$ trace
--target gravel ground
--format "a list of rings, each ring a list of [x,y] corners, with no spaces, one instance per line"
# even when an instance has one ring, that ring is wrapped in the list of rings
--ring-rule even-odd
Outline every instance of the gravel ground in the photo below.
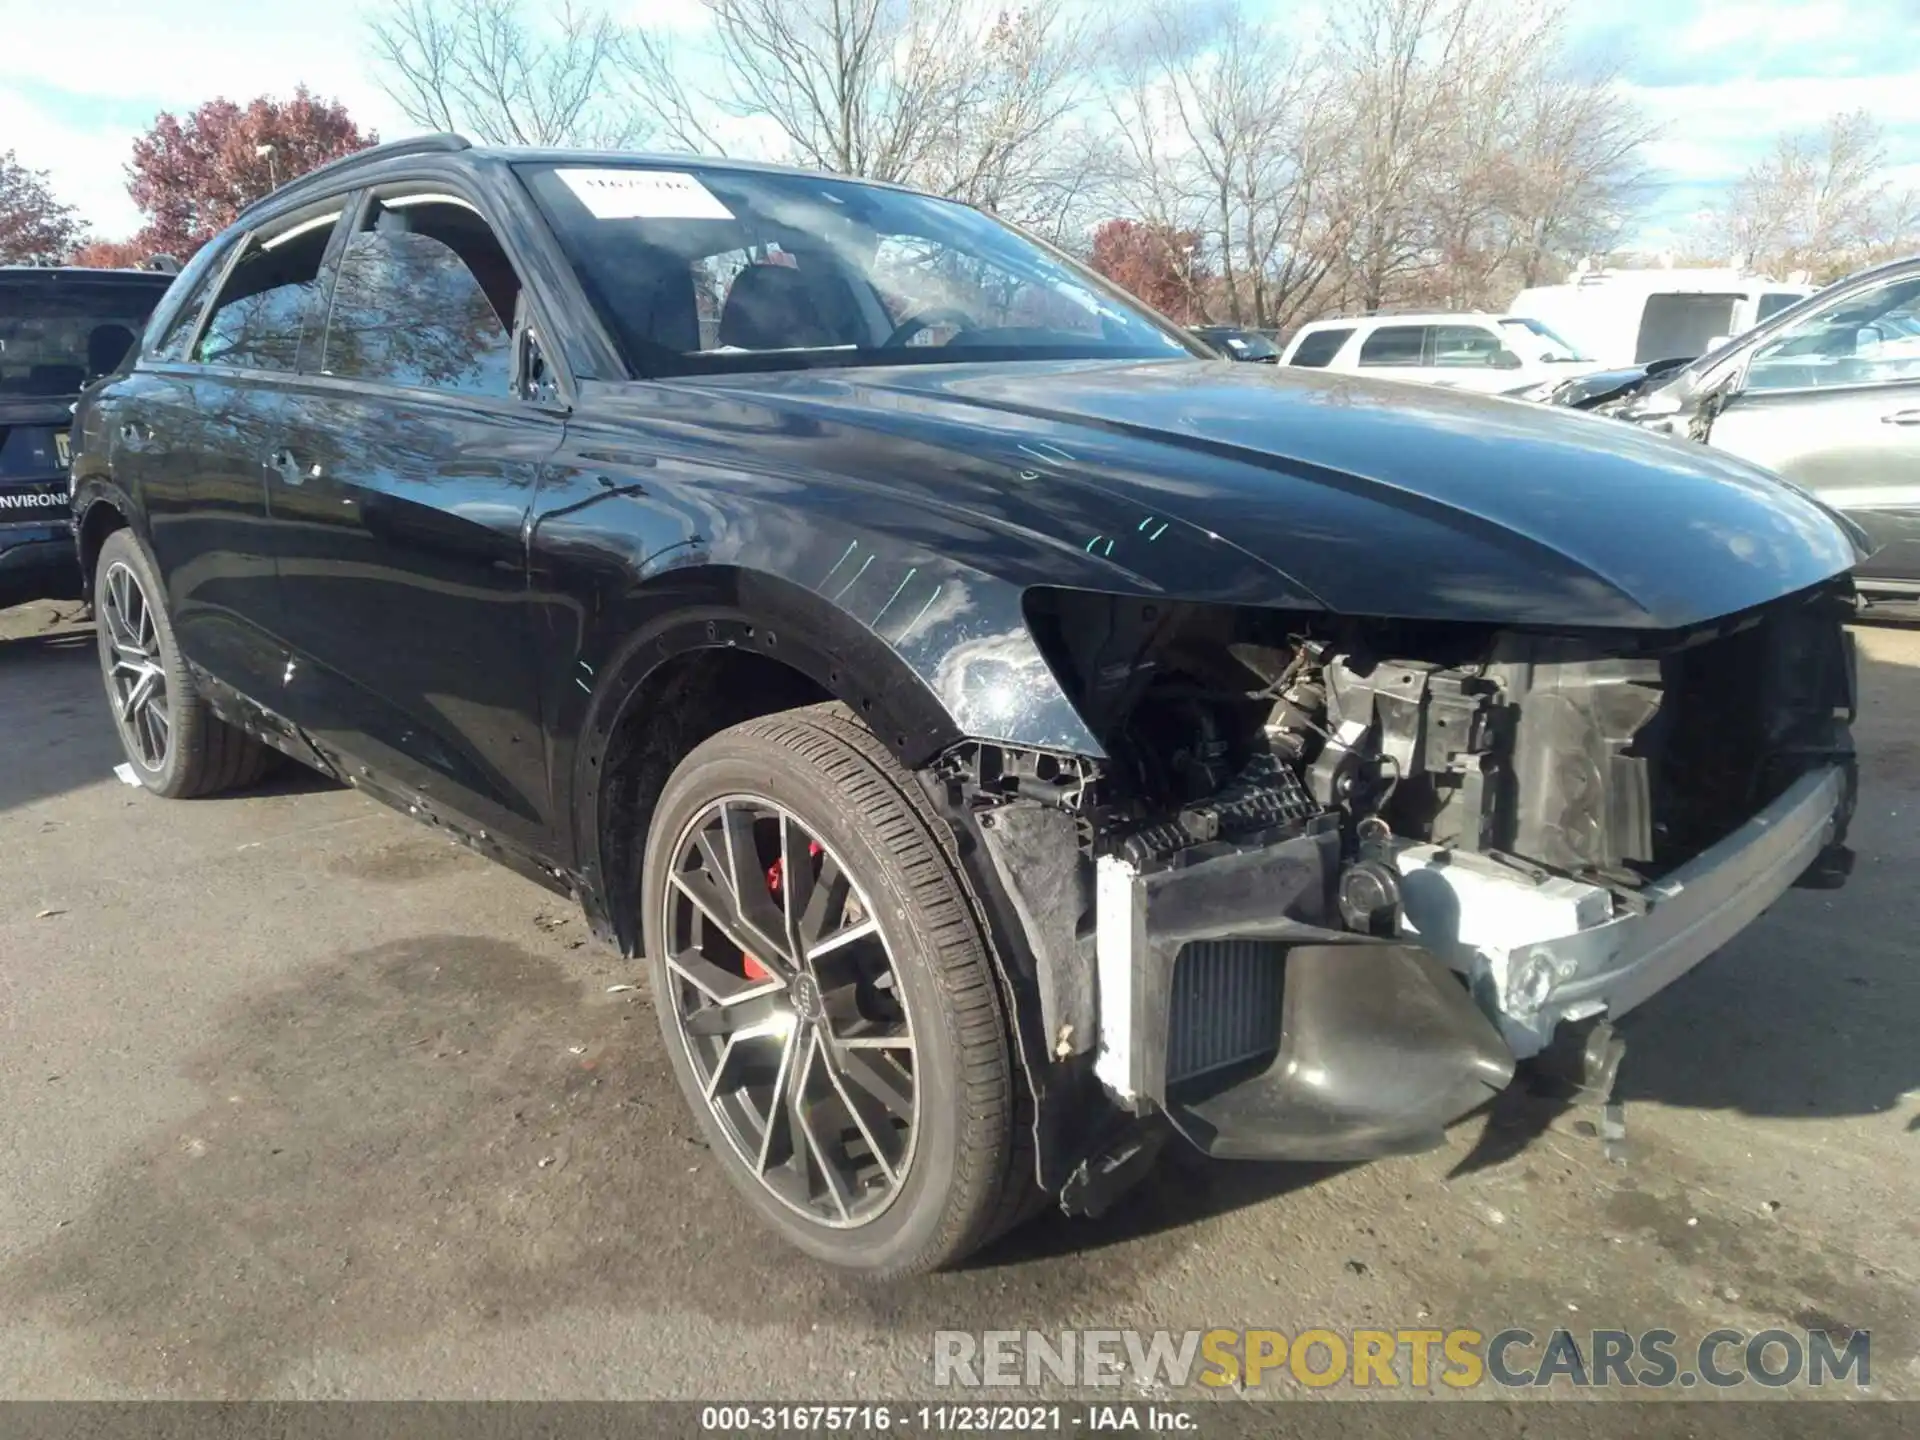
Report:
[[[1102,1221],[1039,1220],[962,1272],[878,1290],[846,1283],[764,1239],[735,1200],[676,1094],[644,992],[609,990],[642,978],[591,940],[571,907],[359,796],[300,773],[241,798],[170,804],[121,785],[88,631],[42,605],[0,615],[0,1103],[0,1397],[878,1397],[928,1393],[935,1329],[1434,1326],[1670,1328],[1871,1327],[1875,1392],[1920,1398],[1920,984],[1909,869],[1920,854],[1920,632],[1863,632],[1864,792],[1854,880],[1841,892],[1795,891],[1721,954],[1630,1019],[1623,1082],[1631,1161],[1611,1164],[1579,1115],[1518,1102],[1460,1124],[1440,1152],[1362,1167],[1171,1165]]]

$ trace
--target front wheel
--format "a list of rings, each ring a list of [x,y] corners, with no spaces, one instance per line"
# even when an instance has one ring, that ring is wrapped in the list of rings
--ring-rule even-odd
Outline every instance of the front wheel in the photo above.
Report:
[[[109,534],[97,560],[94,584],[95,622],[104,683],[123,749],[133,773],[145,788],[172,799],[211,794],[255,781],[266,771],[275,752],[217,717],[195,689],[163,603],[164,592],[152,562],[128,529]]]
[[[808,1254],[877,1277],[924,1272],[962,1259],[1015,1217],[1029,1185],[1014,1132],[1018,1110],[1009,1035],[982,930],[950,858],[892,756],[841,706],[817,706],[736,725],[695,748],[666,784],[649,834],[642,883],[646,948],[658,1013],[679,1082],[730,1179],[769,1225]]]

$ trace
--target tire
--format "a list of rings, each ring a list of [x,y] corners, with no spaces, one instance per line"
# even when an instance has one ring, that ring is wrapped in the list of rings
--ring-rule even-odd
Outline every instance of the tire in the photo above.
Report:
[[[678,1080],[728,1178],[771,1228],[806,1254],[874,1280],[925,1272],[961,1261],[1020,1216],[1032,1187],[1030,1148],[1018,1132],[1026,1120],[1006,1017],[981,922],[908,774],[844,706],[820,705],[746,722],[713,736],[685,757],[662,791],[647,841],[641,888],[645,945],[656,1008]],[[735,869],[758,890],[770,832],[776,863],[764,872],[772,918],[756,935],[771,933],[808,887],[817,895],[832,866],[852,880],[840,927],[809,951],[807,941],[788,946],[781,961],[741,963],[739,982],[702,970],[715,990],[776,987],[766,998],[723,1001],[685,970],[710,940],[728,957],[742,953],[671,876],[676,872],[703,887],[720,867],[715,849],[701,851],[696,836],[721,834],[745,812],[760,854]],[[898,1124],[899,1107],[877,1109],[857,1074],[868,1063],[910,1071],[914,1115],[909,1130],[876,1133],[861,1117]],[[770,1014],[771,1038],[739,1020],[738,1053],[713,1055],[726,1041],[692,1034],[688,1011],[711,1021],[725,1003]],[[799,1109],[786,1108],[785,1133],[825,1137],[762,1177],[767,1160],[778,1152],[779,1077],[801,1076]],[[823,1156],[861,1152],[869,1159],[838,1200],[823,1179],[824,1199],[795,1199],[827,1172]],[[734,1079],[754,1074],[776,1086],[753,1109],[731,1109],[754,1092]],[[873,1031],[855,1044],[899,1045],[903,1024],[912,1048],[862,1051],[830,1036]],[[806,836],[805,881],[798,889],[783,866],[800,852],[799,835]],[[878,1004],[883,1021],[844,1010],[850,999]],[[799,1059],[776,1063],[772,1053],[790,1043]],[[769,1115],[754,1156],[753,1118]],[[760,900],[732,899],[734,919]],[[782,1009],[798,1017],[784,1033],[777,1024]],[[885,962],[892,982],[872,978],[872,967]],[[843,946],[864,924],[876,934]],[[887,997],[903,997],[904,1021]],[[809,902],[796,924],[805,935]]]
[[[176,643],[157,570],[130,530],[120,529],[107,536],[96,563],[93,595],[103,679],[121,743],[132,772],[146,789],[168,798],[190,798],[209,795],[257,782],[276,756],[268,747],[218,718],[197,691]],[[158,723],[151,705],[127,704],[143,679],[157,700],[165,724]]]

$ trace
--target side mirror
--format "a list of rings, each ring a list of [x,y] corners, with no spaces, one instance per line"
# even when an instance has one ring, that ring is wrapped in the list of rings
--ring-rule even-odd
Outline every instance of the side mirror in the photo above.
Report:
[[[1520,357],[1509,349],[1503,348],[1493,357],[1492,364],[1493,368],[1504,370],[1515,370],[1523,368],[1524,363]]]

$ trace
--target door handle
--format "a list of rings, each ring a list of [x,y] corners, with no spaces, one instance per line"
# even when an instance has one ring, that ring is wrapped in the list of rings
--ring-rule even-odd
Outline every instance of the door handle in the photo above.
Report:
[[[1920,408],[1914,408],[1888,413],[1881,417],[1882,423],[1907,426],[1920,425]]]
[[[278,474],[284,483],[294,487],[300,485],[310,478],[318,479],[322,474],[322,468],[317,464],[304,470],[291,450],[283,448],[272,453],[265,462],[267,467]]]

